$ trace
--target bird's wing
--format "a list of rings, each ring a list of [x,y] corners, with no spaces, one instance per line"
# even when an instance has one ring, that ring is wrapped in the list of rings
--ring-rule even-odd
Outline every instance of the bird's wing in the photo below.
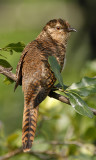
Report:
[[[30,47],[32,47],[32,43],[35,41],[33,41],[29,43],[24,49],[22,53],[19,61],[17,65],[16,72],[16,76],[17,78],[16,83],[14,88],[14,92],[18,86],[18,85],[22,85],[22,66],[24,58],[29,50]]]

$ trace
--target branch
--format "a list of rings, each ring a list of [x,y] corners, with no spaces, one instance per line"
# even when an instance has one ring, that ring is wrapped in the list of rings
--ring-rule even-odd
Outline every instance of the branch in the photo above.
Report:
[[[48,160],[53,158],[62,157],[63,158],[67,156],[61,153],[57,153],[57,152],[53,150],[41,151],[30,151],[26,153],[23,153],[23,149],[22,148],[18,148],[18,149],[12,151],[8,153],[3,156],[0,156],[0,160],[5,160],[10,158],[16,155],[21,154],[29,154],[38,158],[42,160]],[[47,143],[52,145],[56,145],[54,146],[59,145],[75,145],[79,147],[85,147],[88,151],[88,146],[85,144],[78,141],[65,141],[61,142],[55,141],[48,141]],[[96,148],[94,145],[94,155],[96,155]]]
[[[24,153],[23,151],[23,149],[21,148],[19,148],[15,150],[8,153],[3,156],[0,156],[0,160],[5,160],[10,158],[16,155],[21,154],[23,153],[24,154],[30,154],[33,156],[34,156],[42,160],[46,160],[51,158],[54,157],[56,158],[57,156],[61,156],[61,155],[53,151],[31,151]]]
[[[8,153],[3,156],[0,156],[0,160],[5,160],[10,158],[16,155],[21,154],[23,153],[24,155],[23,150],[22,148],[19,148],[15,150]],[[46,157],[42,155],[39,154],[44,152],[40,152],[36,151],[38,152],[34,151],[31,151],[27,153],[31,154],[36,157],[42,160],[46,160]]]
[[[5,68],[1,66],[0,67],[0,73],[4,75],[14,81],[16,81],[17,77],[16,79],[16,74],[12,73],[11,70],[12,72],[12,68]]]
[[[82,143],[78,141],[61,141],[63,142],[55,141],[49,141],[48,143],[52,145],[75,145],[79,147],[81,147],[85,145],[85,144]]]
[[[68,98],[55,92],[51,91],[48,96],[52,98],[56,99],[62,102],[70,105],[70,102]],[[89,109],[94,113],[92,114],[96,115],[96,109],[89,107]]]
[[[5,68],[1,66],[0,67],[0,73],[6,76],[12,80],[16,82],[17,79],[16,74],[12,73],[12,68]],[[70,102],[68,98],[55,92],[51,91],[48,96],[52,98],[56,99],[62,102],[70,105]],[[96,115],[96,109],[89,107],[89,109],[94,113],[92,114]]]
[[[4,156],[0,156],[0,160],[5,160],[14,156],[23,152],[22,148],[18,148],[20,149],[17,149],[6,154]]]

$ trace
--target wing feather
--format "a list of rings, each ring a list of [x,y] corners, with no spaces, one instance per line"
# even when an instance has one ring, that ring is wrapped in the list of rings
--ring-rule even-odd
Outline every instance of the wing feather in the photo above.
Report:
[[[32,48],[32,42],[30,42],[24,49],[22,53],[19,61],[17,65],[16,72],[16,74],[17,80],[15,84],[14,91],[15,91],[18,86],[18,85],[22,85],[22,66],[24,58],[28,52],[30,48],[31,46]]]

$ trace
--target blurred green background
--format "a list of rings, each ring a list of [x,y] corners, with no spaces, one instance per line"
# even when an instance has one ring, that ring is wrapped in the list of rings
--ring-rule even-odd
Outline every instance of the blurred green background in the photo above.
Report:
[[[69,41],[67,47],[67,54],[66,56],[67,60],[65,68],[62,74],[63,76],[64,84],[69,85],[80,80],[82,77],[87,76],[91,77],[96,76],[96,15],[96,0],[38,0],[0,0],[0,49],[10,43],[14,42],[15,43],[21,41],[27,44],[31,41],[34,40],[48,21],[55,18],[62,18],[68,21],[78,32],[76,33],[72,33]],[[72,140],[81,141],[85,143],[96,144],[96,118],[91,119],[82,116],[76,113],[71,106],[66,105],[58,101],[53,99],[47,98],[40,106],[40,115],[38,119],[38,126],[34,144],[32,149],[37,149],[41,147],[41,149],[48,149],[48,146],[41,141],[46,140],[56,140],[60,141],[67,140]],[[21,135],[22,121],[24,99],[23,98],[22,88],[19,86],[14,94],[14,84],[7,86],[3,83],[4,76],[0,74],[0,134],[4,139],[0,141],[0,146],[4,145],[4,148],[0,147],[1,149],[1,153],[4,153],[8,151],[8,142],[14,141],[14,134]],[[96,159],[93,153],[92,146],[90,145],[89,150],[78,149],[78,147],[69,145],[61,147],[61,151],[70,158],[67,159],[75,159],[76,157],[81,160],[84,159]],[[15,52],[12,56],[2,50],[0,53],[4,55],[13,67],[13,71],[15,74],[17,65],[21,52],[20,54]],[[92,95],[84,100],[96,108],[96,95]],[[21,136],[19,140],[19,141],[13,144],[13,146],[17,147],[21,145]],[[39,126],[40,122],[43,121],[41,128]],[[13,139],[9,140],[11,135],[13,135]],[[58,146],[55,150],[59,150]]]

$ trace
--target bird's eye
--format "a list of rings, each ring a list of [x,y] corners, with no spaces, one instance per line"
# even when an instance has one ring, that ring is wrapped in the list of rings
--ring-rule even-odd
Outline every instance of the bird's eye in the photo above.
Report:
[[[56,30],[60,30],[60,27],[59,26],[55,27],[58,29]]]

